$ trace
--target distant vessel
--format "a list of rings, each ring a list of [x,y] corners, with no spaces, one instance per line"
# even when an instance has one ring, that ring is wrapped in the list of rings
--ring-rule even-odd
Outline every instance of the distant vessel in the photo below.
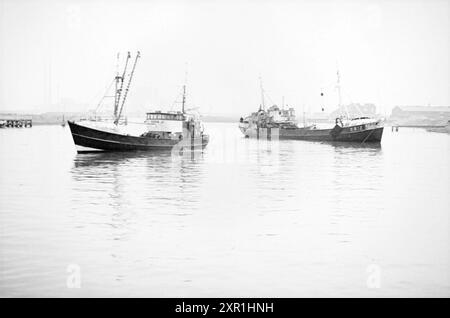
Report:
[[[131,57],[129,52],[126,60],[123,75],[117,74],[115,78],[114,117],[112,121],[99,119],[77,122],[68,121],[72,136],[78,152],[111,151],[134,151],[141,150],[148,151],[167,150],[178,146],[180,150],[187,149],[193,150],[206,147],[209,141],[209,136],[204,134],[202,125],[197,115],[185,113],[186,85],[183,86],[182,112],[165,112],[157,111],[148,113],[144,122],[128,124],[127,120],[122,120],[121,116],[130,85],[140,53],[138,51],[123,97],[122,94],[128,61]]]
[[[301,128],[297,123],[295,117],[293,108],[287,112],[274,107],[269,108],[266,112],[264,105],[264,93],[261,85],[262,104],[258,112],[253,113],[248,117],[240,119],[239,128],[246,138],[277,139],[284,139],[322,141],[355,142],[363,143],[368,142],[373,142],[377,143],[381,142],[383,131],[383,126],[381,120],[363,116],[356,118],[350,118],[342,116],[335,119],[334,127],[328,128],[319,128],[315,125],[307,125],[306,121]],[[337,85],[339,96],[339,106],[341,106],[340,89],[340,80],[338,71],[338,80]]]
[[[430,132],[446,133],[450,134],[450,120],[448,120],[446,125],[445,126],[435,127],[427,127],[426,130]]]

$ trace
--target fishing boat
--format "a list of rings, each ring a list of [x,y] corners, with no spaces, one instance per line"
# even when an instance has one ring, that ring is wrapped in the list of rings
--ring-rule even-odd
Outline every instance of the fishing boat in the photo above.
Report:
[[[209,136],[204,133],[203,126],[198,115],[194,114],[189,114],[185,111],[186,93],[186,85],[183,86],[182,110],[176,112],[172,111],[164,112],[160,111],[148,112],[143,122],[130,122],[122,115],[127,95],[140,53],[138,52],[135,58],[133,66],[128,78],[128,82],[124,91],[123,90],[130,53],[127,57],[122,75],[117,74],[114,79],[115,84],[114,105],[114,114],[112,119],[107,119],[96,117],[77,122],[67,121],[78,152],[115,151],[149,151],[170,150],[176,147],[181,150],[194,150],[203,149],[209,143]]]
[[[307,140],[311,141],[338,142],[353,142],[364,143],[368,142],[379,143],[381,142],[384,127],[381,120],[364,116],[357,117],[343,116],[337,117],[332,127],[319,127],[315,124],[307,125],[306,122],[300,127],[296,121],[293,110],[290,111],[289,116],[283,115],[282,111],[278,111],[278,116],[274,114],[274,108],[265,110],[264,101],[264,91],[261,84],[262,103],[258,111],[253,113],[245,118],[240,117],[239,128],[246,138],[277,139]],[[343,108],[340,95],[340,78],[338,73],[338,78],[337,85],[339,96],[339,109]]]

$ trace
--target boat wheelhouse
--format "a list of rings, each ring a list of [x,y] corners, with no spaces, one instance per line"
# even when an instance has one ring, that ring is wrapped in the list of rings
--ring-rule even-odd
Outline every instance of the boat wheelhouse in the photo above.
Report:
[[[146,121],[184,121],[186,118],[185,114],[181,112],[166,112],[156,111],[154,112],[148,112],[146,115]]]

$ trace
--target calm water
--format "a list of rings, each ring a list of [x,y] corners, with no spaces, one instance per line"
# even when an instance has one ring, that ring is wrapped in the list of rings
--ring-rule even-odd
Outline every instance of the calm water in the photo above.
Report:
[[[0,296],[122,296],[199,297],[232,296],[236,297],[362,296],[450,296],[450,241],[449,234],[450,136],[417,129],[401,129],[397,134],[386,129],[381,147],[359,147],[296,141],[269,142],[243,139],[235,124],[206,124],[212,140],[203,155],[195,158],[172,157],[170,153],[154,155],[145,153],[77,155],[67,127],[51,126],[0,130]]]

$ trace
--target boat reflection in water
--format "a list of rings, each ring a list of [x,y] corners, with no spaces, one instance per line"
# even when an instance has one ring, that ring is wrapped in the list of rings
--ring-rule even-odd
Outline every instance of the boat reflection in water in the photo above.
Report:
[[[169,150],[167,149],[156,150],[151,152],[144,151],[122,152],[93,152],[80,154],[79,152],[74,159],[74,165],[72,171],[74,176],[81,175],[85,170],[86,174],[90,174],[90,169],[95,170],[96,174],[113,170],[115,167],[128,166],[132,166],[134,165],[159,170],[174,168],[173,163],[177,162],[182,164],[188,162],[192,162],[201,161],[203,157],[203,152],[192,152],[189,150],[174,151],[173,148]]]
[[[380,142],[375,142],[371,143],[371,142],[367,143],[355,142],[342,142],[336,141],[334,142],[330,142],[326,143],[336,149],[346,149],[344,148],[352,149],[350,148],[358,149],[377,150],[381,150],[382,146]]]

